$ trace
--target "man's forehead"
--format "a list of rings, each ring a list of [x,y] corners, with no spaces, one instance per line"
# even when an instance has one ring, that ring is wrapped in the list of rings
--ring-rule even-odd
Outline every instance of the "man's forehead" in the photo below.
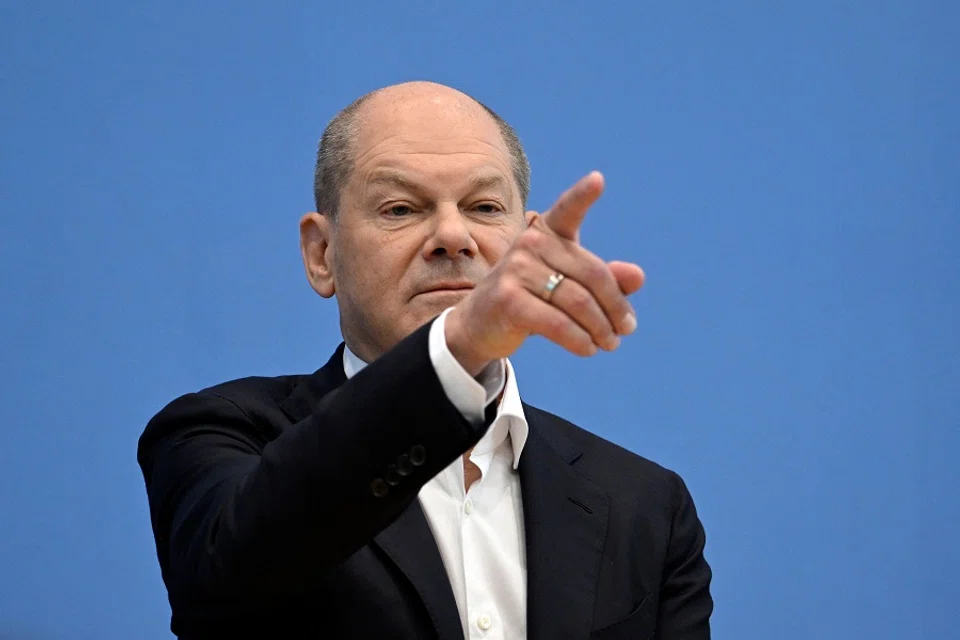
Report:
[[[434,127],[425,130],[386,128],[380,129],[368,129],[368,134],[358,138],[353,170],[368,183],[372,181],[400,183],[404,177],[407,182],[420,182],[438,179],[459,183],[465,180],[481,181],[488,185],[493,183],[496,178],[505,179],[511,170],[510,155],[497,129],[491,136],[461,127],[442,128]]]
[[[512,191],[515,186],[512,170],[512,157],[498,123],[486,109],[472,98],[447,87],[415,85],[389,88],[373,95],[361,104],[355,122],[353,156],[353,174],[366,189],[377,185],[407,187],[432,183],[473,189],[502,186],[505,191]]]
[[[363,105],[357,119],[357,141],[359,154],[383,142],[389,142],[396,146],[416,146],[426,151],[435,146],[441,152],[459,144],[467,145],[478,142],[506,153],[506,146],[498,126],[491,115],[473,100],[461,94],[447,95],[424,94],[404,97],[375,95]]]

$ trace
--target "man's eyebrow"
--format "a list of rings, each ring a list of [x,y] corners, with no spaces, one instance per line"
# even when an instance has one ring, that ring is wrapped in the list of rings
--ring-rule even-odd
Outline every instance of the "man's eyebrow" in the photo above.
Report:
[[[470,183],[470,191],[476,191],[487,188],[496,187],[502,188],[509,193],[509,185],[502,175],[498,173],[492,173],[490,174],[481,174],[473,178]]]
[[[381,169],[373,173],[367,182],[371,185],[391,185],[396,186],[413,191],[419,191],[423,187],[400,171]]]
[[[372,188],[387,186],[397,187],[406,191],[422,195],[424,195],[425,187],[407,174],[398,170],[385,168],[376,170],[369,176],[367,184]],[[467,186],[470,193],[492,188],[500,190],[504,197],[509,197],[511,191],[510,184],[504,176],[497,172],[482,172],[471,178]]]

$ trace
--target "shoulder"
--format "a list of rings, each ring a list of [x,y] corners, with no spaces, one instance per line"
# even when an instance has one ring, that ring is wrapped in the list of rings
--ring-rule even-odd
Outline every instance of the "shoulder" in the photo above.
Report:
[[[284,420],[281,404],[307,375],[286,375],[273,377],[252,376],[226,381],[215,385],[185,393],[173,399],[159,409],[148,422],[138,442],[138,449],[142,452],[165,437],[183,430],[205,425],[236,428],[243,430],[254,428],[267,439],[275,437],[278,427]]]
[[[227,381],[196,391],[194,395],[202,397],[217,398],[234,403],[241,407],[254,407],[261,404],[273,405],[277,404],[287,397],[298,385],[309,376],[302,374],[292,374],[288,375],[270,377],[262,376],[250,376]]]
[[[264,409],[277,406],[308,376],[302,375],[286,375],[273,377],[259,376],[251,376],[230,380],[211,386],[186,393],[174,399],[161,409],[157,416],[183,409],[198,408],[204,406],[231,405],[245,413],[251,412],[255,413]]]
[[[550,439],[559,439],[568,441],[579,454],[573,464],[575,470],[589,480],[603,489],[616,500],[633,500],[642,496],[645,502],[658,502],[669,508],[675,508],[680,501],[684,500],[687,493],[686,485],[679,474],[646,457],[642,456],[552,413],[527,405],[524,409],[537,415],[539,423],[552,433],[544,434]]]

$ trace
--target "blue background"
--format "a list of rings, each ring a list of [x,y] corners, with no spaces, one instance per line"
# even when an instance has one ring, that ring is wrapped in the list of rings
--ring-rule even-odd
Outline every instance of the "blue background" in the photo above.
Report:
[[[583,243],[604,257],[637,260],[648,272],[648,284],[636,298],[641,330],[616,352],[583,361],[537,339],[514,357],[523,396],[683,474],[708,531],[707,556],[715,570],[715,638],[955,638],[960,568],[960,312],[960,4],[953,2],[558,2],[155,3],[113,2],[0,2],[0,213],[0,351],[3,387],[0,416],[0,637],[22,639],[168,639],[168,608],[156,561],[135,445],[146,420],[174,396],[233,377],[314,371],[339,343],[336,305],[311,293],[299,262],[297,221],[312,205],[312,162],[321,129],[337,110],[365,91],[408,79],[430,79],[462,88],[500,111],[520,132],[535,168],[531,207],[543,210],[574,180],[594,167],[605,171],[609,190],[586,221]]]

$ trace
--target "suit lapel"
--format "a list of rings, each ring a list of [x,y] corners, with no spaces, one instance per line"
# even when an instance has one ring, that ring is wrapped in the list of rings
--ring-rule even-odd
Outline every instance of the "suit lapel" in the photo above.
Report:
[[[609,512],[609,498],[601,489],[578,473],[572,465],[581,454],[578,448],[552,424],[559,419],[524,404],[524,411],[530,426],[530,433],[522,454],[519,468],[525,527],[528,579],[528,637],[532,639],[549,639],[561,637],[584,638],[589,636],[593,617],[601,555],[605,542]]]
[[[440,640],[463,640],[463,632],[454,595],[438,548],[419,501],[415,499],[394,522],[378,534],[373,541],[408,578],[427,609]],[[346,379],[342,364],[344,346],[342,343],[327,363],[313,374],[302,379],[280,406],[295,424],[310,415],[321,398],[344,383]]]
[[[415,499],[398,519],[376,536],[374,541],[393,561],[412,583],[425,605],[441,640],[463,640],[463,632],[454,595],[436,543],[419,501]]]

